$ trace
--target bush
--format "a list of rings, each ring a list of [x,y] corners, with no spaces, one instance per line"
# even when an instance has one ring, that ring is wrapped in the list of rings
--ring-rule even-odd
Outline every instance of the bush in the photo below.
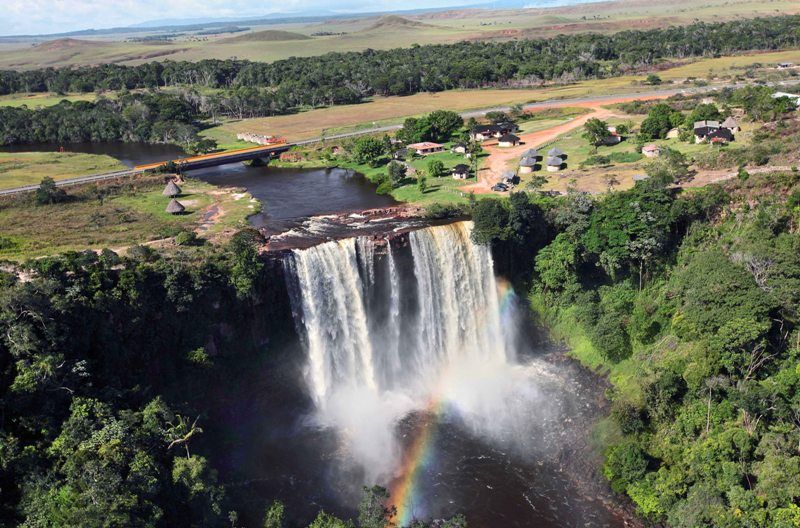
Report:
[[[639,161],[645,156],[637,152],[614,152],[609,155],[610,161],[616,163],[629,163]]]
[[[182,231],[175,236],[175,244],[179,246],[195,246],[202,245],[203,242],[202,239],[198,238],[195,232],[190,230]]]
[[[464,207],[456,204],[442,204],[437,202],[427,206],[424,211],[425,218],[436,220],[441,219],[453,218],[463,216],[466,214]]]
[[[632,442],[627,442],[612,447],[607,451],[604,467],[604,474],[609,479],[612,489],[618,493],[625,493],[628,487],[644,477],[647,467],[647,460],[644,453],[637,445]]]
[[[67,200],[68,196],[64,190],[57,187],[54,180],[50,177],[44,177],[41,181],[40,185],[36,192],[35,197],[36,203],[39,205],[53,204],[63,202]]]
[[[631,352],[630,338],[619,315],[615,313],[603,313],[591,330],[591,339],[592,343],[604,357],[613,362],[618,362],[630,356]]]

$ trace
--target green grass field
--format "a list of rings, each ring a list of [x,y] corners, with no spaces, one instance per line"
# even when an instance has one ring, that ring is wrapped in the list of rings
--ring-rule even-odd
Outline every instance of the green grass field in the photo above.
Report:
[[[92,101],[96,100],[96,94],[92,93],[82,94],[69,94],[61,95],[50,93],[22,93],[20,94],[13,94],[0,96],[0,106],[15,107],[27,106],[28,108],[35,109],[53,106],[64,100],[73,101]]]
[[[57,180],[86,175],[122,170],[126,167],[117,160],[109,156],[73,153],[41,152],[9,153],[0,152],[0,189],[34,184],[38,184],[44,177],[50,177]]]
[[[161,195],[163,186],[160,182],[145,184],[137,190],[127,190],[119,194],[106,197],[102,202],[88,193],[77,195],[69,202],[50,205],[34,205],[30,199],[20,198],[0,204],[0,259],[20,260],[67,251],[108,248],[120,250],[130,246],[171,237],[186,229],[198,229],[205,238],[225,231],[246,226],[246,217],[258,211],[261,205],[244,192],[227,192],[207,183],[189,179],[182,186],[183,194],[177,199],[187,208],[184,215],[172,215],[164,212],[169,199]],[[214,205],[221,214],[215,222],[207,222],[206,215]]]

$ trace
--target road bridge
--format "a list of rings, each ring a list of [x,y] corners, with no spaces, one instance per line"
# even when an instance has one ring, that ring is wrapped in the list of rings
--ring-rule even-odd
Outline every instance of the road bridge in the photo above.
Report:
[[[173,164],[177,171],[182,171],[206,168],[233,163],[248,161],[259,159],[266,160],[272,159],[289,150],[294,145],[286,143],[281,144],[251,147],[221,152],[163,161],[135,166],[132,172],[144,172],[150,170],[155,170]]]

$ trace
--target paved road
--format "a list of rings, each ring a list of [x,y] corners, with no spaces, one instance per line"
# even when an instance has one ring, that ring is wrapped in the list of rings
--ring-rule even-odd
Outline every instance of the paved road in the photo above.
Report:
[[[642,92],[636,92],[608,95],[592,96],[568,99],[556,99],[532,103],[524,106],[524,110],[533,110],[567,106],[574,104],[591,103],[598,103],[628,97],[643,99],[667,95],[674,95],[680,93],[699,93],[708,92],[720,89],[720,86],[708,86],[699,88],[675,88]],[[121,171],[91,175],[55,181],[57,186],[70,186],[112,179],[135,174],[133,169]],[[387,132],[400,129],[403,125],[389,125],[350,132],[324,137],[326,141],[376,133]],[[511,106],[499,106],[484,109],[462,112],[461,116],[465,119],[481,117],[489,112],[496,111],[508,112]],[[34,191],[38,188],[38,184],[0,190],[0,196],[17,194]],[[304,145],[319,142],[323,138],[313,138],[293,143],[297,145]],[[735,88],[743,85],[740,84],[726,86]]]

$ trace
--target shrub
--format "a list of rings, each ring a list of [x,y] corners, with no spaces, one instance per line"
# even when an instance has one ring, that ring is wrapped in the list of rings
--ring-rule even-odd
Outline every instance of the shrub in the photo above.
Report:
[[[67,200],[68,196],[64,190],[57,187],[54,180],[49,177],[44,177],[41,181],[40,185],[35,194],[35,200],[38,205],[43,205],[59,203]]]
[[[437,202],[427,206],[424,211],[425,217],[429,219],[444,219],[458,217],[465,215],[466,213],[463,206],[452,204],[442,204]]]
[[[614,152],[609,155],[610,161],[616,163],[629,163],[633,162],[640,161],[644,156],[638,152]]]
[[[618,362],[630,356],[631,352],[631,348],[630,339],[621,319],[619,315],[614,313],[604,313],[599,318],[591,331],[591,340],[593,344],[604,357],[613,362]]]
[[[200,239],[199,239],[194,231],[186,230],[179,232],[175,237],[175,244],[179,246],[193,246],[200,245],[204,242]]]
[[[643,451],[635,444],[631,442],[627,442],[613,446],[607,451],[604,467],[604,474],[609,479],[612,489],[618,493],[625,493],[628,487],[644,477],[647,467],[647,460]]]

